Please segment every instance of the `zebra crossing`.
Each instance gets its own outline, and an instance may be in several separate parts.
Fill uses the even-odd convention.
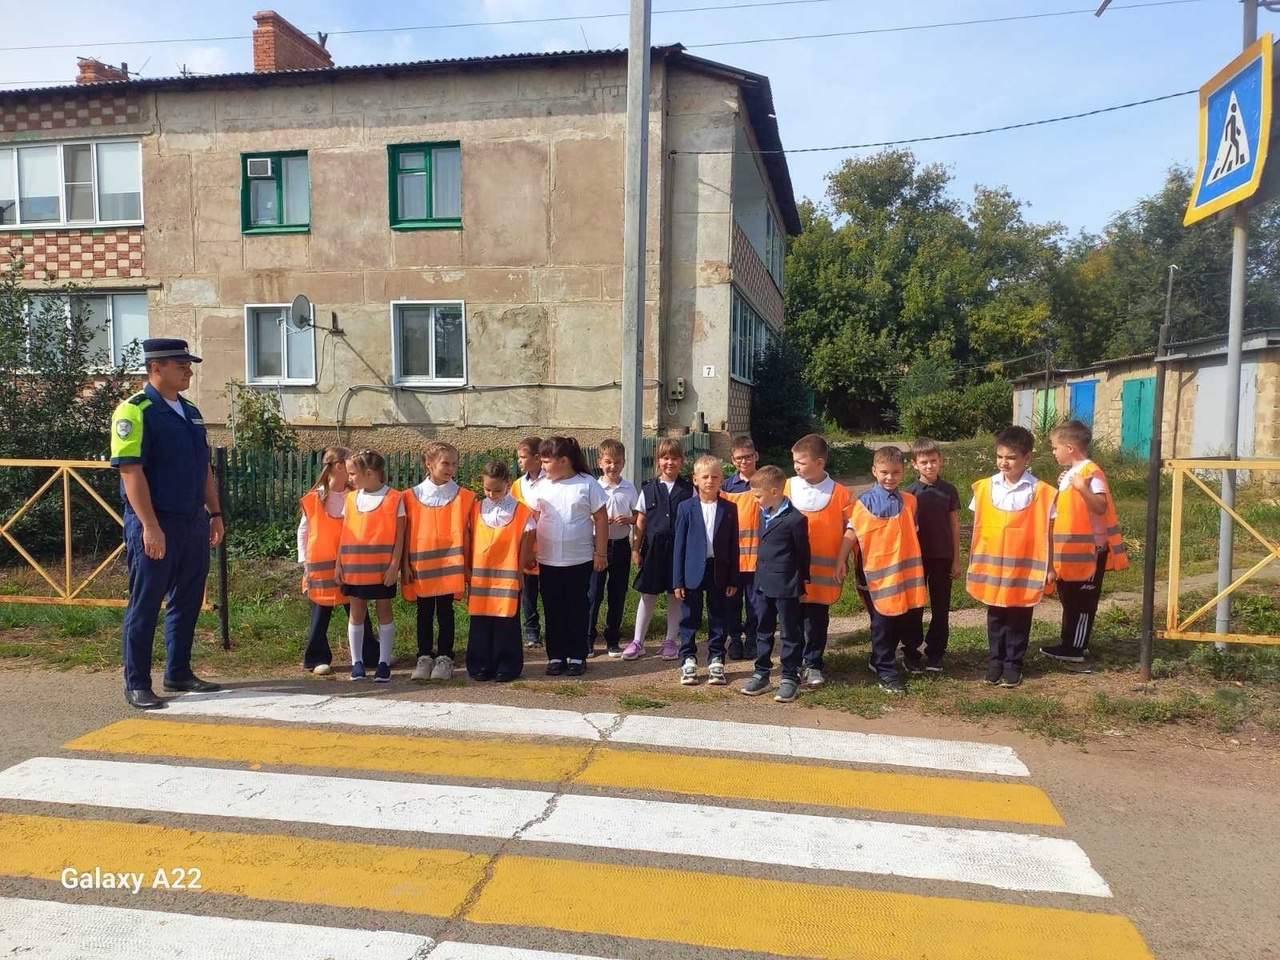
[[[693,950],[696,956],[768,955],[838,960],[1024,960],[1137,960],[1152,956],[1132,923],[1111,908],[1112,892],[1013,750],[999,745],[636,714],[585,713],[482,704],[241,691],[179,697],[162,716],[126,718],[0,772],[0,877],[23,881],[23,892],[50,889],[49,898],[0,898],[0,957],[226,957],[549,960],[570,957],[615,960]],[[271,917],[303,918],[312,910],[338,911],[339,926],[243,918],[265,904]],[[552,941],[571,952],[530,950]]]

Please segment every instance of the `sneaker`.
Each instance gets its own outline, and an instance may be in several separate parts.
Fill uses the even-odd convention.
[[[697,674],[697,664],[695,659],[691,657],[685,659],[681,667],[680,674],[680,681],[682,685],[696,685],[698,681]]]
[[[744,644],[742,640],[731,640],[727,646],[727,653],[728,659],[735,661],[740,661],[746,659]]]
[[[1006,666],[1003,671],[999,686],[1006,689],[1011,689],[1019,686],[1022,681],[1022,673],[1019,668]]]
[[[940,658],[939,660],[931,660],[926,663],[925,668],[926,673],[935,674],[943,674],[943,668]]]
[[[1001,680],[1003,673],[1003,665],[999,662],[990,662],[983,682],[990,685],[997,685]]]
[[[708,685],[725,685],[727,681],[724,664],[720,657],[711,659],[708,669]]]
[[[317,665],[310,670],[314,675],[321,676],[327,676],[331,674],[331,665],[322,663]]]
[[[374,677],[374,681],[378,683],[384,683],[389,682],[391,675],[390,665],[385,662],[380,662],[376,668]]]
[[[645,649],[643,643],[636,641],[632,641],[621,654],[622,660],[633,661],[642,658],[645,654]]]
[[[665,640],[660,652],[661,659],[668,661],[672,661],[678,659],[679,653],[679,646],[676,640]]]
[[[430,680],[448,680],[452,679],[454,668],[454,662],[452,658],[445,656],[441,656],[436,659],[430,675]]]
[[[541,639],[536,635],[531,635],[524,638],[524,646],[527,648],[534,648],[542,645]]]
[[[596,646],[594,640],[590,645],[586,653],[588,659],[599,657],[599,651]]]
[[[366,674],[363,662],[358,661],[351,666],[350,680],[356,681],[365,679]]]
[[[923,661],[920,657],[908,658],[904,657],[904,665],[906,670],[909,674],[916,675],[923,673],[925,668]]]
[[[582,660],[569,659],[564,670],[566,675],[575,677],[584,675],[585,671],[585,664]]]
[[[758,696],[767,692],[769,688],[769,677],[758,673],[753,675],[741,689],[741,693],[748,696]]]
[[[825,682],[825,678],[821,670],[816,667],[805,667],[802,673],[802,680],[807,686],[816,688],[822,686]]]
[[[1043,655],[1059,661],[1071,663],[1085,663],[1085,650],[1061,644],[1041,648],[1039,652]]]
[[[900,677],[895,676],[891,678],[881,678],[878,683],[879,689],[887,693],[898,695],[902,695],[906,693],[906,687]]]
[[[425,682],[431,679],[432,672],[435,661],[434,658],[428,655],[424,655],[418,657],[410,679],[415,682]]]
[[[623,655],[623,650],[618,644],[608,645],[606,652],[609,658],[621,658]]]
[[[780,683],[774,698],[775,702],[784,703],[792,702],[796,699],[800,682],[793,678],[783,678]]]
[[[566,668],[563,660],[556,659],[548,661],[545,674],[549,676],[560,676],[566,673]]]

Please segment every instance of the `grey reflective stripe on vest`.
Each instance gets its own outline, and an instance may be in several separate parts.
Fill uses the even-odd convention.
[[[869,594],[874,599],[880,599],[894,595],[916,587],[923,587],[925,584],[925,578],[921,575],[891,586],[878,589],[869,588]]]
[[[492,597],[506,599],[517,599],[521,592],[517,589],[498,587],[486,587],[482,586],[478,587],[473,585],[470,592],[471,597]]]
[[[377,544],[370,545],[362,544],[342,544],[339,549],[340,555],[356,555],[379,554],[383,553],[390,554],[394,548],[394,544],[387,544],[383,545]]]
[[[417,582],[435,580],[463,573],[465,568],[463,564],[458,564],[445,567],[437,568],[433,568],[426,570],[413,570],[413,579]]]
[[[1071,549],[1064,549],[1057,551],[1057,556],[1060,561],[1069,561],[1094,563],[1101,552],[1097,549],[1092,547],[1086,550],[1081,548]]]
[[[364,573],[383,572],[388,569],[389,563],[376,563],[350,564],[344,563],[343,568],[343,573]]]
[[[1055,533],[1053,535],[1053,541],[1055,544],[1064,543],[1085,543],[1094,544],[1094,539],[1092,533],[1085,534],[1077,533]]]
[[[968,573],[967,579],[969,583],[990,585],[1000,587],[1016,587],[1037,590],[1041,590],[1045,585],[1044,580],[1034,580],[1023,577],[996,577],[983,574]]]
[[[489,568],[477,567],[472,570],[472,578],[483,578],[508,581],[518,583],[520,578],[519,573],[502,568]]]
[[[867,580],[878,579],[908,570],[917,569],[923,570],[922,558],[914,557],[902,560],[881,568],[870,570],[864,570],[864,575]]]
[[[975,554],[970,557],[970,563],[979,563],[1002,567],[1014,566],[1025,569],[1029,569],[1034,572],[1047,572],[1047,563],[1029,558],[1015,557],[1005,557],[983,554]]]
[[[740,544],[740,554],[747,555],[754,555],[758,554],[758,543],[754,542],[750,543],[744,543]]]
[[[336,560],[316,562],[306,562],[305,569],[308,574],[315,572],[321,572],[329,570],[334,570],[336,567]]]
[[[462,557],[465,549],[461,546],[452,546],[448,547],[424,551],[418,551],[410,553],[409,558],[412,561],[422,561],[447,558],[455,556]]]
[[[337,588],[337,581],[333,579],[325,579],[321,580],[308,578],[308,587],[311,589]]]
[[[810,560],[811,566],[817,566],[828,567],[834,569],[837,564],[837,558],[826,555],[812,555]]]

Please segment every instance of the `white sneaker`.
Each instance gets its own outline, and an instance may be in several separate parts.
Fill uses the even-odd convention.
[[[725,685],[727,681],[725,669],[723,662],[718,657],[711,660],[708,669],[708,685]]]
[[[312,674],[319,676],[326,676],[331,674],[331,666],[327,664],[319,664],[312,669]]]
[[[451,680],[453,675],[454,667],[454,663],[453,659],[445,656],[440,656],[436,660],[430,675],[430,680]]]
[[[695,658],[686,658],[682,665],[680,673],[681,683],[684,685],[696,685],[698,681],[697,678],[697,664]]]
[[[434,662],[433,658],[429,656],[419,656],[410,679],[415,682],[425,682],[431,679]]]
[[[810,687],[820,687],[825,683],[825,679],[820,669],[813,667],[806,667],[803,671],[802,678],[806,685]]]

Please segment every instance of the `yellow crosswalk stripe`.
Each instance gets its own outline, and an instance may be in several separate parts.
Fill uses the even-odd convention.
[[[520,925],[828,960],[1027,960],[1152,960],[1135,927],[1124,917],[1058,909],[961,900],[668,869],[627,866],[517,855],[497,859],[455,850],[425,850],[294,837],[213,832],[144,824],[0,814],[0,830],[7,840],[0,852],[0,874],[56,881],[67,866],[141,872],[148,878],[159,868],[198,867],[204,891],[269,900],[440,916],[456,915],[480,924]],[[487,866],[493,871],[473,903],[467,899],[482,881]],[[619,902],[602,901],[601,890],[614,891]]]
[[[1061,827],[1063,821],[1046,793],[1030,784],[985,781],[770,761],[689,755],[632,749],[532,743],[346,732],[321,729],[129,719],[102,728],[66,744],[67,749],[148,756],[172,756],[260,765],[290,764],[403,773],[555,783],[571,778],[575,783],[603,787],[659,790],[684,795],[814,805]]]

